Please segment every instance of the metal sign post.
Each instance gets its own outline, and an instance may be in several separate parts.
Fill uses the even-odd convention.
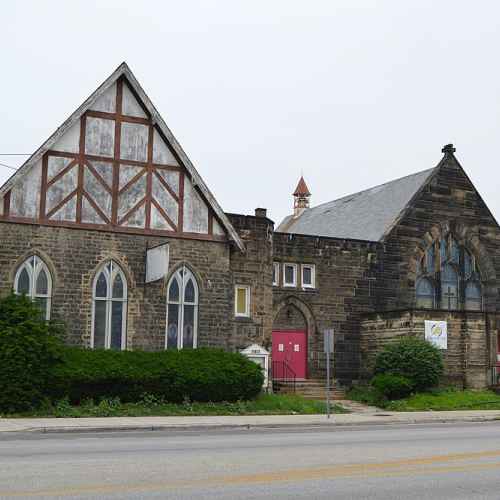
[[[326,394],[327,414],[327,418],[330,419],[330,358],[330,354],[334,352],[334,332],[333,328],[324,331],[324,351],[326,354],[327,374],[326,385]]]

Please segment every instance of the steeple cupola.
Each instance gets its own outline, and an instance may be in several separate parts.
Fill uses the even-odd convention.
[[[309,199],[311,195],[302,175],[298,184],[293,194],[294,198],[294,217],[300,216],[305,209],[309,208]]]

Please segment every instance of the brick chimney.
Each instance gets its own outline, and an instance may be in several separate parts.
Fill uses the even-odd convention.
[[[311,195],[302,175],[298,184],[293,194],[294,198],[294,217],[297,217],[301,215],[305,209],[309,208],[309,199]]]

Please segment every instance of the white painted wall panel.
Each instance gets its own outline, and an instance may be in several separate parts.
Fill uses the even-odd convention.
[[[63,176],[47,189],[46,210],[48,212],[54,208],[58,204],[73,191],[77,188],[78,167],[75,165]]]
[[[85,146],[85,150],[87,154],[99,156],[113,157],[114,151],[114,141],[115,121],[100,118],[88,117],[86,121]]]
[[[148,126],[141,124],[123,122],[121,128],[121,132],[120,155],[121,159],[132,160],[146,162],[147,160],[148,134],[149,133]]]
[[[68,158],[58,157],[49,156],[47,164],[47,180],[49,181],[65,168],[73,159]]]
[[[89,195],[92,199],[109,219],[111,217],[112,197],[110,193],[104,188],[102,184],[91,172],[88,168],[85,168],[84,175],[84,189]]]
[[[173,229],[164,218],[153,204],[151,207],[151,221],[150,219],[151,228],[161,230],[173,230]]]
[[[179,173],[158,168],[156,171],[162,177],[172,190],[175,194],[179,195]]]
[[[140,172],[144,172],[146,170],[142,167],[140,167],[125,165],[120,165],[119,176],[119,189],[121,189],[132,179]]]
[[[174,156],[167,145],[155,128],[153,139],[153,162],[159,164],[178,166],[178,163]]]
[[[112,186],[113,176],[113,165],[112,163],[96,161],[92,161],[91,164],[97,172],[111,189]]]
[[[139,201],[145,197],[146,191],[146,176],[144,175],[136,182],[129,187],[124,193],[120,195],[118,213],[119,217],[122,217],[134,207]]]
[[[38,217],[39,213],[42,162],[40,160],[27,174],[23,176],[11,190],[10,210],[10,214],[14,216],[32,218]]]
[[[122,110],[122,114],[125,115],[144,118],[147,118],[147,116],[142,108],[139,103],[134,96],[127,85],[123,85]]]
[[[50,220],[61,221],[67,221],[74,222],[76,219],[76,196],[75,196],[66,203],[54,214],[50,218]]]
[[[187,232],[206,234],[208,233],[208,208],[203,201],[192,185],[191,181],[186,176],[184,186],[184,219],[183,223],[184,231]]]
[[[52,150],[64,152],[77,153],[79,152],[80,130],[80,120],[77,120],[55,144],[51,148]]]
[[[116,111],[116,91],[117,87],[115,82],[102,94],[90,108],[92,110],[113,113]]]
[[[95,210],[87,199],[84,197],[82,201],[82,222],[92,224],[104,224],[106,223],[102,218]]]
[[[124,224],[124,226],[128,227],[143,228],[145,227],[145,207],[143,206],[137,210]]]
[[[177,225],[178,221],[178,203],[174,199],[170,193],[166,190],[159,180],[153,177],[152,188],[152,194],[155,199],[171,220]]]

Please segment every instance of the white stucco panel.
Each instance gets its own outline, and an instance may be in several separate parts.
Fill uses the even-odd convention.
[[[208,208],[193,186],[189,178],[186,175],[184,186],[184,214],[183,227],[185,232],[189,232],[207,234],[208,232]]]
[[[91,107],[92,110],[113,113],[116,111],[116,99],[117,87],[115,82],[101,95]]]
[[[56,151],[75,153],[79,153],[80,129],[80,120],[77,120],[66,132],[66,133],[59,138],[57,142],[50,148]]]
[[[104,224],[106,223],[98,213],[92,206],[88,200],[84,197],[82,201],[82,222],[92,224]]]
[[[58,221],[67,221],[74,222],[76,219],[76,194],[56,212],[50,217],[51,220]]]
[[[173,230],[174,228],[170,226],[170,225],[166,220],[160,213],[154,205],[152,205],[151,208],[151,218],[150,225],[151,223],[151,228],[155,229],[164,230]]]
[[[129,227],[144,228],[145,226],[145,207],[143,206],[136,211],[134,213],[123,225]]]
[[[10,209],[10,214],[14,216],[30,218],[37,218],[39,213],[42,162],[40,161],[34,165],[28,173],[23,176],[11,190]]]
[[[47,180],[49,181],[65,168],[73,160],[70,158],[65,158],[61,157],[49,156],[47,163]]]
[[[152,188],[152,194],[155,199],[171,220],[177,225],[178,221],[178,204],[169,192],[165,188],[157,178],[153,177]]]
[[[47,213],[48,212],[58,205],[65,198],[73,191],[77,188],[78,167],[75,165],[70,170],[47,189],[46,206]]]
[[[145,197],[146,193],[146,177],[144,174],[140,179],[131,185],[125,192],[120,195],[119,200],[119,204],[118,213],[119,217],[123,217],[125,215],[140,201]]]
[[[153,139],[153,162],[159,164],[167,165],[178,166],[178,163],[171,151],[160,135],[155,128]]]
[[[100,156],[113,157],[114,151],[114,143],[115,121],[101,118],[88,117],[86,121],[85,142],[85,148],[86,154]]]
[[[148,126],[142,124],[123,122],[121,128],[120,155],[121,159],[147,162],[148,133],[149,134]]]
[[[130,90],[128,86],[125,83],[123,86],[122,109],[122,114],[125,115],[144,118],[147,118],[147,116],[143,109]]]

